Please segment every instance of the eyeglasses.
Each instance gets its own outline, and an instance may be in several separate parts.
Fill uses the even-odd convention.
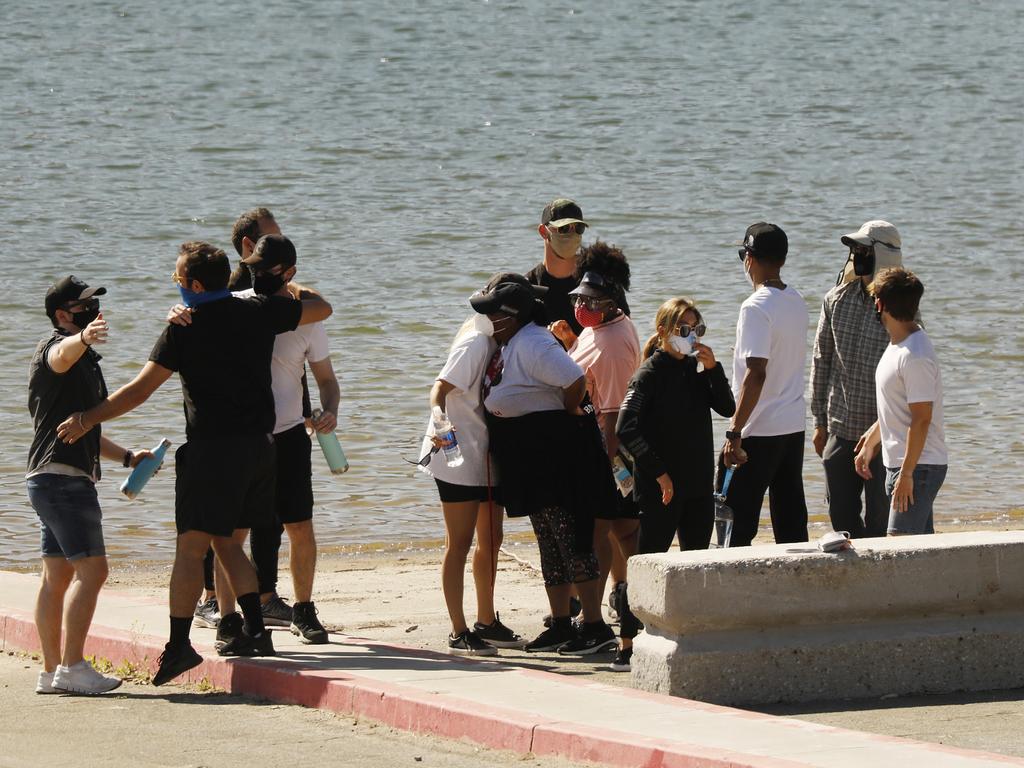
[[[576,307],[582,305],[591,310],[596,310],[611,302],[611,300],[607,298],[591,297],[580,295],[575,295],[573,298],[573,302]]]
[[[179,276],[175,270],[171,276],[173,282],[177,285],[182,287],[186,287],[189,280],[188,276],[184,277]]]
[[[62,307],[65,311],[72,312],[79,310],[91,310],[99,307],[99,300],[94,298],[89,299],[73,301],[67,303]]]
[[[685,338],[692,332],[699,338],[702,338],[706,332],[706,325],[702,321],[693,326],[686,323],[681,323],[676,330],[678,335]]]
[[[555,227],[548,225],[548,229],[555,231],[563,235],[574,234],[582,235],[586,230],[588,225],[582,222],[574,222]]]
[[[747,255],[747,254],[754,255],[754,249],[744,246],[738,250],[739,260],[744,261]]]

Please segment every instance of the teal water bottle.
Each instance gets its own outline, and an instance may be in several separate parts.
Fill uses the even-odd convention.
[[[339,439],[334,431],[327,433],[321,433],[314,430],[318,441],[322,449],[325,459],[333,474],[342,474],[349,470],[349,463],[340,443]],[[312,412],[311,417],[314,422],[318,420],[322,414],[322,409],[317,409]]]
[[[167,450],[171,444],[169,440],[163,438],[158,445],[152,451],[154,455],[141,460],[125,480],[120,487],[121,492],[130,499],[134,499],[142,490],[149,480],[161,465]]]

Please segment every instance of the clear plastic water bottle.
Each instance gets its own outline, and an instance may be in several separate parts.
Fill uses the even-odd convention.
[[[130,499],[134,499],[142,490],[146,484],[163,462],[167,449],[171,444],[169,440],[163,438],[153,451],[154,456],[141,459],[119,488],[121,492]]]
[[[454,467],[460,466],[464,460],[451,423],[447,416],[439,406],[433,406],[432,411],[432,419],[435,436],[442,442],[442,448],[448,467]]]
[[[734,522],[734,512],[726,503],[729,486],[735,469],[730,467],[725,472],[721,491],[714,495],[715,503],[715,527],[717,544],[717,548],[726,548],[730,546]]]
[[[340,443],[339,439],[334,431],[327,433],[321,433],[314,430],[318,441],[322,449],[325,459],[333,474],[342,474],[349,470],[349,463]],[[318,420],[323,413],[321,409],[317,409],[311,412],[311,417],[314,422]]]

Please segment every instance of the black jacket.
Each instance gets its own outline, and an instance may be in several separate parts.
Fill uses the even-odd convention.
[[[618,416],[616,432],[623,446],[633,457],[637,496],[641,504],[647,494],[661,494],[655,478],[668,471],[678,498],[694,498],[713,494],[715,463],[710,409],[728,418],[735,412],[735,401],[722,365],[719,361],[714,368],[698,373],[696,360],[690,356],[680,360],[659,349],[641,364],[631,381]]]

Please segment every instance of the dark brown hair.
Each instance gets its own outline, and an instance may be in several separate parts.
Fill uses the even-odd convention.
[[[913,321],[917,317],[920,300],[924,292],[924,287],[920,280],[910,271],[902,267],[892,267],[880,271],[875,277],[868,289],[871,295],[880,301],[882,308],[895,319],[901,321]]]
[[[214,291],[226,288],[230,272],[230,267],[227,256],[224,251],[208,243],[200,241],[189,241],[180,245],[179,256],[185,256],[185,277],[200,281],[205,291]]]
[[[254,243],[258,241],[261,235],[259,221],[264,220],[274,220],[274,216],[270,210],[264,207],[258,207],[242,213],[233,225],[231,238],[232,244],[238,255],[242,256],[242,244],[243,238],[247,237]]]

